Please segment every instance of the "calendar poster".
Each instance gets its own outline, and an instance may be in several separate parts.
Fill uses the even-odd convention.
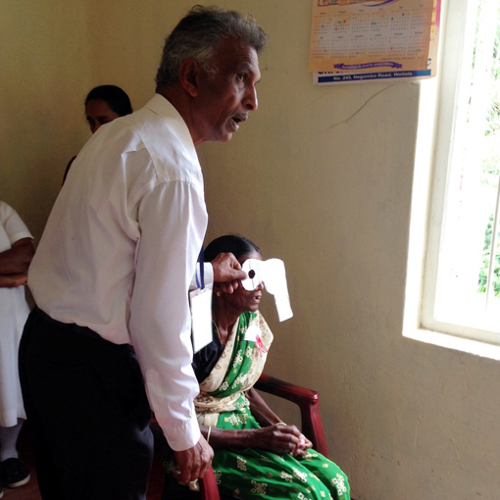
[[[373,80],[430,77],[436,75],[439,31],[440,0],[313,0],[313,5],[309,59],[309,71],[313,73],[314,83],[321,85],[334,83]]]

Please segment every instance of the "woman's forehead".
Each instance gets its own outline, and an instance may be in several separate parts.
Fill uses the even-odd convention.
[[[242,264],[247,260],[250,259],[262,260],[262,256],[259,252],[255,251],[253,251],[253,252],[245,254],[238,259],[239,263]]]

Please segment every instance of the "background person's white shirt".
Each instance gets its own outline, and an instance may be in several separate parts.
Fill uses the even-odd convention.
[[[200,391],[190,364],[192,356],[188,291],[206,230],[208,218],[204,198],[203,177],[193,142],[186,125],[174,107],[158,93],[143,109],[102,126],[92,137],[76,158],[53,209],[29,271],[29,285],[38,307],[58,321],[86,326],[113,343],[134,345],[146,384],[149,401],[171,447],[175,450],[189,449],[199,441],[200,433],[192,401]]]
[[[29,312],[29,308],[25,298],[25,290],[23,285],[14,288],[0,287],[0,337],[1,341],[0,358],[0,427],[11,427],[18,424],[18,419],[26,419],[19,378],[19,371],[17,357],[21,335]],[[4,202],[0,200],[0,252],[9,251],[15,242],[25,238],[33,238],[27,227],[14,209]]]

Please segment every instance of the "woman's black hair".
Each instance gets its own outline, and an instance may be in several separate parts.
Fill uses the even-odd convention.
[[[116,114],[120,116],[124,116],[132,113],[133,112],[129,97],[120,87],[113,85],[102,85],[92,89],[88,94],[85,100],[85,105],[92,100],[104,100]]]
[[[245,255],[251,254],[256,252],[262,254],[261,250],[251,241],[241,236],[233,235],[224,235],[213,240],[204,250],[204,258],[205,262],[209,262],[213,260],[221,253],[231,253],[238,259]]]

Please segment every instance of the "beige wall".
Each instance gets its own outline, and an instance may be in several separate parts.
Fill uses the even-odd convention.
[[[70,9],[57,0],[47,0],[43,2],[0,0],[0,146],[1,156],[0,197],[15,207],[36,235],[40,234],[58,190],[66,163],[77,151],[87,136],[83,129],[82,103],[84,94],[90,83],[91,65],[87,27],[88,1],[74,2]]]
[[[228,144],[206,144],[199,149],[205,174],[207,203],[211,217],[208,238],[230,231],[247,235],[263,248],[266,256],[285,259],[295,318],[279,325],[270,296],[263,307],[277,338],[268,364],[269,373],[318,389],[331,455],[349,474],[356,500],[459,500],[498,498],[500,439],[498,430],[500,365],[493,361],[411,341],[401,336],[409,217],[419,91],[419,85],[405,82],[315,87],[307,71],[310,7],[308,0],[219,1],[220,5],[253,12],[271,37],[271,45],[261,59],[260,108]],[[83,119],[82,100],[91,86],[111,82],[125,87],[137,109],[151,96],[163,38],[192,3],[182,0],[101,2],[95,0],[63,2],[52,0],[37,2],[0,0],[0,54],[2,63],[0,104],[1,152],[0,197],[16,207],[38,237],[59,188],[65,164],[89,136]]]

